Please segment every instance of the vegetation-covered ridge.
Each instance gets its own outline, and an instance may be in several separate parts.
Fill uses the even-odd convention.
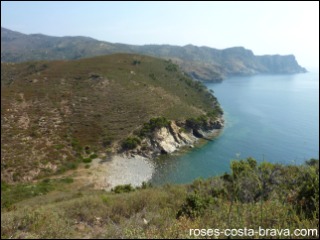
[[[169,45],[145,45],[141,46],[122,44],[118,44],[96,40],[88,37],[53,37],[40,34],[24,34],[6,29],[1,27],[1,62],[18,62],[34,60],[80,59],[79,58],[118,53],[135,53],[164,58],[171,59],[176,63],[190,76],[198,80],[205,81],[221,81],[223,78],[236,75],[245,76],[262,73],[265,74],[288,74],[306,72],[306,69],[300,66],[293,55],[264,55],[260,56],[254,55],[252,51],[241,47],[234,47],[220,50],[208,47],[199,47],[191,45],[187,45],[182,47]]]
[[[117,152],[123,147],[131,148],[139,142],[142,134],[147,134],[153,127],[152,119],[162,118],[172,122],[183,123],[191,119],[198,119],[204,116],[212,119],[219,116],[220,107],[216,99],[202,83],[193,80],[187,76],[171,61],[133,54],[117,54],[86,59],[67,61],[43,61],[19,63],[1,63],[1,122],[2,126],[1,143],[1,178],[7,182],[28,181],[72,169],[89,164],[92,159]],[[151,129],[146,129],[145,123],[151,123]],[[133,137],[125,143],[121,143],[128,137]],[[137,131],[141,132],[134,138]]]
[[[233,238],[254,239],[260,238],[273,239],[318,239],[319,227],[319,160],[311,159],[303,165],[284,165],[267,162],[258,163],[252,158],[231,162],[231,172],[205,180],[201,179],[195,180],[192,184],[180,185],[167,185],[159,187],[154,187],[149,184],[144,184],[139,188],[134,188],[129,185],[115,187],[112,192],[98,191],[77,187],[71,178],[44,180],[36,184],[21,184],[15,185],[1,184],[1,238],[184,238],[207,237],[190,235],[190,229],[260,229],[275,229],[279,231],[283,228],[282,235],[273,232],[261,237],[256,232],[251,235],[238,235]],[[310,229],[309,235],[297,236],[292,234],[295,229]],[[210,236],[222,239],[230,239],[223,232],[218,236]]]

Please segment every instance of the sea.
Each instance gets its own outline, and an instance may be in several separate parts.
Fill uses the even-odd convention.
[[[246,77],[233,77],[226,79],[220,83],[207,83],[206,87],[213,90],[224,111],[225,126],[219,136],[208,142],[185,153],[159,159],[151,181],[154,185],[170,183],[189,183],[199,178],[206,178],[219,175],[230,171],[230,161],[254,157],[258,162],[265,161],[284,164],[302,164],[311,158],[319,158],[319,70],[306,73],[287,75],[261,75]]]

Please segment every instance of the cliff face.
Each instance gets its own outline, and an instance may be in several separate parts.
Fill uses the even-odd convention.
[[[40,34],[34,34],[28,35],[1,28],[1,62],[17,62],[35,60],[79,59],[80,58],[117,53],[135,53],[164,58],[169,59],[178,64],[182,70],[197,80],[206,81],[219,81],[229,76],[245,76],[262,73],[276,74],[283,73],[288,74],[306,72],[306,69],[300,66],[293,55],[282,56],[278,55],[271,55],[257,56],[250,50],[240,47],[234,47],[221,50],[207,47],[199,47],[191,45],[182,46],[162,45],[145,45],[141,46],[122,44],[117,44],[101,41],[86,37],[53,37]]]
[[[288,55],[284,56],[276,55],[265,55],[261,56],[257,56],[257,60],[261,65],[262,67],[260,71],[263,73],[275,73],[284,74],[301,73],[306,72],[306,69],[300,66],[297,62],[294,55]]]
[[[160,128],[155,130],[151,136],[143,139],[141,146],[134,150],[127,152],[127,154],[138,155],[152,159],[162,154],[169,154],[174,152],[178,150],[182,147],[188,146],[192,148],[195,143],[200,139],[208,139],[218,134],[220,129],[222,129],[224,125],[224,121],[222,117],[218,117],[215,121],[209,121],[205,127],[195,128],[191,128],[187,126],[185,122],[179,122],[171,121],[169,126]]]
[[[202,66],[196,71],[199,75],[194,75],[195,78],[200,78],[205,81],[219,81],[219,77],[221,79],[232,76],[248,76],[258,74],[290,74],[306,72],[306,69],[300,66],[293,55],[267,55],[257,56],[250,50],[240,47],[234,47],[222,50],[208,49],[210,56],[205,56],[200,50],[202,57],[197,61],[202,61],[206,66]],[[210,71],[215,71],[216,75],[212,74],[206,75]]]

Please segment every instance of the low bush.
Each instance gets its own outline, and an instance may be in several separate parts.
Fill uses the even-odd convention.
[[[141,140],[137,137],[129,137],[123,141],[122,144],[122,148],[126,150],[130,150],[136,148],[141,142]]]
[[[144,137],[150,135],[155,129],[159,129],[163,127],[167,127],[169,126],[171,122],[164,117],[156,117],[158,118],[154,118],[150,119],[148,123],[144,123],[144,124],[141,130],[140,131],[139,135],[142,137]]]
[[[126,193],[131,192],[135,190],[131,185],[132,184],[127,184],[125,185],[119,185],[112,189],[112,192],[119,194],[120,193]]]

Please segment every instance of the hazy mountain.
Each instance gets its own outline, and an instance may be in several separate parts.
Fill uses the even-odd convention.
[[[170,59],[179,64],[182,69],[191,76],[198,80],[211,81],[216,81],[228,76],[237,75],[249,75],[262,73],[271,74],[287,74],[304,72],[307,70],[300,66],[293,55],[271,55],[255,56],[253,52],[242,47],[236,47],[220,50],[207,47],[199,47],[191,45],[187,45],[182,47],[169,45],[145,45],[141,46],[133,45],[111,43],[97,40],[87,37],[55,37],[38,34],[32,34],[28,35],[1,28],[1,62],[20,62],[34,60],[77,59],[87,57],[117,53],[136,53]]]

